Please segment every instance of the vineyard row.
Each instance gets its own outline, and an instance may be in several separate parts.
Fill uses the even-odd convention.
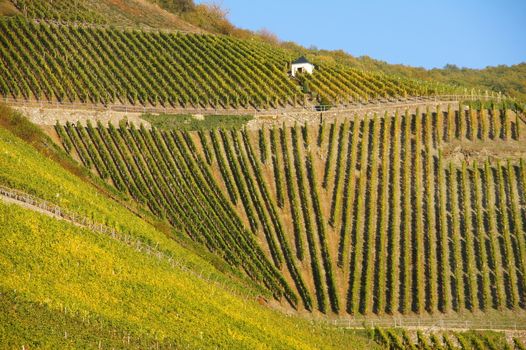
[[[288,75],[290,57],[287,52],[268,45],[221,36],[175,33],[149,32],[34,22],[17,17],[0,19],[0,95],[17,99],[48,101],[174,107],[255,108],[274,108],[300,105],[313,98],[334,103],[352,100],[364,100],[382,97],[404,97],[414,95],[428,95],[445,92],[431,85],[347,68],[332,68],[320,66],[312,77],[308,77],[312,91],[302,91],[299,82]]]
[[[214,142],[216,131],[201,134],[201,147],[206,154],[209,142],[216,145],[215,155],[208,163],[217,180],[224,182],[230,195],[244,198],[236,208],[242,217],[247,217],[253,232],[261,233],[278,268],[282,259],[290,259],[296,264],[320,311],[340,312],[344,300],[345,310],[351,314],[448,312],[465,310],[514,309],[526,307],[526,241],[526,165],[525,160],[456,162],[447,159],[441,151],[450,142],[517,142],[521,122],[505,110],[486,111],[464,110],[462,114],[448,110],[394,116],[348,119],[341,123],[321,124],[319,129],[299,126],[247,131],[219,132],[227,142]],[[233,165],[234,154],[251,153],[259,148],[253,167],[241,162]],[[230,139],[248,139],[232,152],[228,151]],[[288,241],[285,249],[275,237],[281,236],[284,228]],[[253,181],[260,181],[265,188],[258,193],[258,186],[248,186]],[[246,195],[244,188],[250,187],[253,195]],[[279,230],[272,227],[273,220],[279,222]],[[260,208],[257,216],[254,208]]]

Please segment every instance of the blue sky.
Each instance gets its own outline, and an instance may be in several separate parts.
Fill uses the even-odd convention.
[[[346,0],[217,0],[223,7],[229,10],[229,18],[236,26],[254,30],[265,28],[276,34],[283,40],[296,42],[308,47],[313,46],[326,49],[341,49],[355,56],[366,55],[389,62],[429,68],[442,67],[448,63],[464,67],[481,68],[503,64],[511,65],[526,61],[526,0]],[[209,1],[195,0],[200,3]]]

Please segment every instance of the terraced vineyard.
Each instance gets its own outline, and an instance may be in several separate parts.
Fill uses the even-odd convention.
[[[372,99],[380,97],[403,98],[409,96],[420,96],[452,91],[452,87],[443,87],[345,68],[320,67],[319,73],[307,78],[314,93],[303,93],[299,82],[287,74],[292,57],[285,51],[260,43],[238,40],[224,36],[134,31],[88,26],[59,25],[43,22],[39,24],[18,17],[12,19],[0,18],[0,94],[5,97],[26,100],[155,106],[167,107],[272,108],[302,105],[308,102],[324,101],[334,103]]]
[[[109,127],[56,126],[66,149],[72,150],[89,167],[140,202],[146,203],[154,213],[167,218],[172,224],[263,283],[278,296],[284,295],[293,306],[323,313],[354,314],[397,314],[503,310],[520,310],[526,308],[526,164],[522,134],[524,122],[509,110],[465,110],[460,115],[454,109],[369,117],[344,118],[340,121],[312,126],[273,127],[256,131],[163,132]],[[479,145],[492,149],[507,148],[507,161],[492,160],[492,156],[474,154]]]

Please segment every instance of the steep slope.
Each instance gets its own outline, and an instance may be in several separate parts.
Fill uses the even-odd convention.
[[[224,200],[229,200],[246,225],[256,236],[261,248],[297,293],[299,302],[289,297],[292,305],[324,313],[363,315],[408,314],[431,315],[439,312],[461,318],[464,310],[491,312],[508,309],[516,313],[513,317],[524,317],[525,298],[524,277],[526,252],[524,236],[526,221],[523,208],[526,180],[524,120],[503,105],[493,105],[490,110],[460,107],[441,110],[370,117],[349,116],[327,123],[250,131],[220,130],[193,132],[145,130],[97,126],[97,131],[91,127],[66,125],[65,131],[57,127],[64,143],[73,155],[78,154],[86,166],[101,174],[101,168],[111,166],[112,161],[96,166],[96,154],[110,153],[116,164],[143,157],[147,160],[136,164],[144,182],[154,183],[160,193],[172,196],[178,201],[186,200],[170,185],[171,177],[178,178],[177,171],[169,170],[169,164],[197,164],[190,173],[203,174],[204,184],[223,183]],[[104,147],[97,144],[96,133],[113,135]],[[134,188],[129,185],[121,189],[133,195]],[[97,151],[84,149],[91,143],[96,144]],[[166,174],[149,180],[149,174]],[[159,205],[169,208],[170,201]],[[195,240],[202,239],[189,231]],[[145,190],[142,195],[153,197]]]
[[[117,347],[127,347],[128,340],[136,347],[150,346],[204,348],[256,348],[266,346],[277,348],[364,347],[365,339],[343,331],[288,318],[257,304],[249,295],[238,290],[253,290],[250,286],[234,287],[240,283],[224,276],[199,257],[181,247],[149,224],[50,160],[4,129],[0,129],[0,185],[19,189],[59,205],[63,208],[101,223],[157,249],[179,261],[175,267],[166,260],[142,253],[122,242],[86,229],[13,205],[0,204],[0,229],[2,233],[0,260],[0,273],[1,303],[8,306],[0,310],[1,318],[10,320],[1,324],[2,344],[25,345],[57,348],[65,345],[94,348],[112,344]],[[49,331],[24,313],[40,318],[47,325],[56,324],[58,329]],[[67,332],[80,327],[84,330],[73,334]],[[121,336],[122,345],[116,344],[116,334]],[[200,275],[218,281],[211,284]],[[191,274],[180,265],[197,272]],[[231,288],[239,291],[233,294]]]

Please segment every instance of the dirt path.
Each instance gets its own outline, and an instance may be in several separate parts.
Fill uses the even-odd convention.
[[[29,201],[25,201],[21,199],[15,197],[11,195],[7,195],[5,189],[0,189],[0,198],[4,203],[11,204],[15,204],[24,208],[43,214],[56,219],[67,221],[74,224],[78,226],[84,226],[69,220],[68,220],[59,215],[59,212],[55,210],[52,210],[50,206],[49,209],[44,208],[32,203]],[[15,192],[12,193],[15,194]]]
[[[4,194],[0,195],[0,199],[4,202],[8,204],[16,204],[27,209],[29,209],[40,213],[57,219],[63,219],[58,215],[53,213],[45,210],[33,205],[5,196]]]
[[[38,199],[19,191],[4,188],[0,186],[0,200],[5,203],[12,204],[37,212],[55,219],[65,221],[79,227],[85,228],[99,233],[108,234],[118,239],[120,236],[115,230],[98,223],[93,222],[89,219],[72,214],[51,203]]]

